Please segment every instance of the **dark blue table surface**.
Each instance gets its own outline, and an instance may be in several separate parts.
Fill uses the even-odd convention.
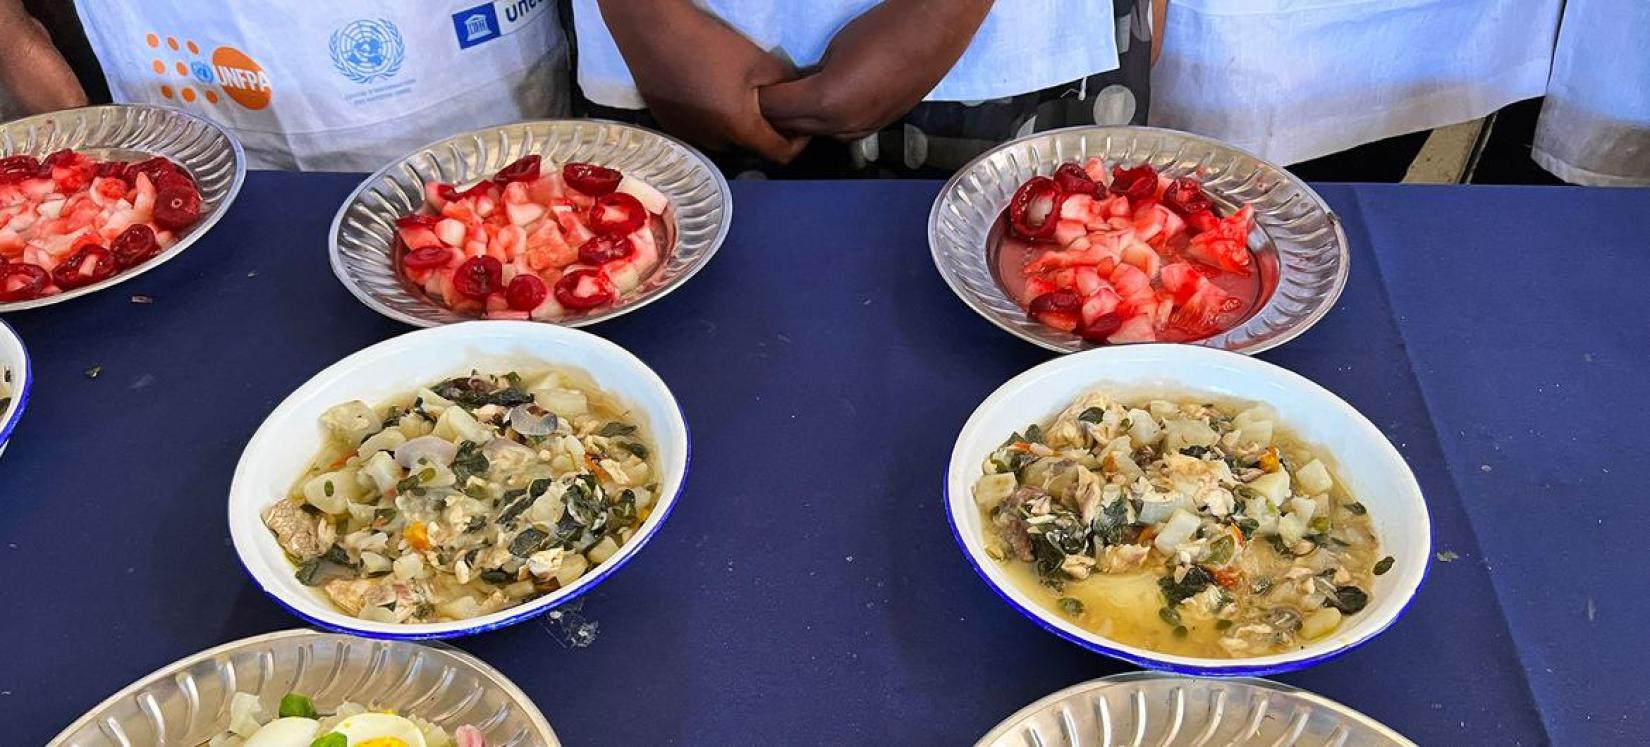
[[[568,744],[967,744],[1022,705],[1065,686],[1128,668],[1050,637],[1001,603],[967,567],[943,520],[940,485],[954,435],[975,405],[1004,380],[1049,356],[976,318],[942,285],[929,260],[924,223],[937,183],[737,183],[734,228],[720,255],[691,283],[653,306],[595,328],[650,363],[675,390],[695,435],[692,475],[677,511],[637,560],[588,596],[573,616],[597,626],[587,646],[574,645],[565,625],[541,620],[456,642],[509,674],[539,704]],[[1323,185],[1321,191],[1343,218],[1353,247],[1352,279],[1336,310],[1305,336],[1263,357],[1325,384],[1369,416],[1408,458],[1431,504],[1439,561],[1409,614],[1374,642],[1344,658],[1281,679],[1359,708],[1422,743],[1629,743],[1650,729],[1650,585],[1642,569],[1650,536],[1650,464],[1640,443],[1649,393],[1650,191]],[[173,660],[218,643],[298,624],[248,583],[233,553],[223,515],[229,477],[245,441],[276,402],[321,368],[368,344],[407,330],[359,305],[331,276],[325,257],[328,223],[358,176],[255,173],[223,223],[177,260],[113,291],[8,318],[35,354],[35,397],[0,466],[0,572],[8,610],[0,620],[0,718],[8,744],[41,743],[109,693]]]

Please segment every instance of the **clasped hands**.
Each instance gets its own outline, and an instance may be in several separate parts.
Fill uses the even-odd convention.
[[[602,11],[648,107],[664,128],[709,149],[745,149],[782,164],[793,159],[813,136],[852,140],[871,134],[904,115],[938,84],[967,47],[992,4],[989,0],[885,0],[847,24],[834,36],[818,65],[800,71],[753,43],[735,29],[689,3],[676,0],[602,2]]]

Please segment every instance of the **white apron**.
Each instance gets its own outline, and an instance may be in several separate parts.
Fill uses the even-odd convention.
[[[1117,27],[1111,0],[997,0],[963,55],[925,100],[934,101],[979,101],[1026,93],[1070,82],[1118,67]],[[696,0],[699,6],[723,19],[759,46],[803,68],[817,64],[833,36],[848,23],[881,0],[809,0],[782,4],[771,0]],[[573,0],[572,11],[579,43],[579,83],[584,96],[598,105],[623,109],[642,109],[645,105],[594,0]]]
[[[1162,54],[1152,73],[1151,124],[1196,132],[1229,141],[1276,163],[1295,163],[1387,137],[1475,119],[1515,101],[1544,94],[1562,0],[1170,0]]]
[[[1650,4],[1639,0],[1586,0],[1566,4],[1549,86],[1534,140],[1532,156],[1537,163],[1567,182],[1596,186],[1650,186],[1650,52]]]
[[[116,101],[174,106],[221,122],[241,140],[252,168],[348,171],[372,171],[430,141],[471,129],[526,119],[564,116],[568,105],[568,48],[557,17],[556,0],[384,0],[247,2],[76,0],[77,10]]]

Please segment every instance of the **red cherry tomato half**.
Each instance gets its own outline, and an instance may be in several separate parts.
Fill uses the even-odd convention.
[[[583,269],[567,273],[555,283],[554,292],[556,300],[563,306],[570,309],[579,310],[593,308],[612,301],[615,296],[615,291],[606,279],[596,270]]]
[[[519,311],[530,311],[538,307],[549,294],[549,289],[542,279],[536,276],[523,273],[512,279],[505,292],[506,301],[511,309]]]
[[[153,219],[156,225],[164,229],[176,231],[192,225],[199,219],[202,207],[200,195],[193,188],[172,184],[163,189],[158,189],[153,210]]]
[[[541,165],[541,156],[534,154],[523,157],[500,169],[492,180],[502,185],[512,182],[532,181],[540,177]]]
[[[182,173],[180,168],[173,162],[163,157],[154,157],[149,159],[131,164],[128,168],[128,172],[135,182],[136,175],[141,174],[146,175],[152,184],[158,188],[158,181],[161,175],[167,173]]]
[[[610,236],[624,236],[642,227],[648,218],[647,209],[631,194],[614,192],[597,198],[591,208],[588,225],[595,233]]]
[[[41,267],[28,263],[17,263],[0,266],[0,301],[7,302],[28,300],[40,297],[44,292],[50,280],[49,274]]]
[[[1075,292],[1061,289],[1042,294],[1032,300],[1028,307],[1028,313],[1039,322],[1063,331],[1070,332],[1075,329],[1081,318],[1081,299]]]
[[[1021,185],[1014,195],[1009,206],[1009,216],[1010,228],[1020,237],[1030,240],[1037,240],[1051,236],[1058,221],[1058,213],[1066,195],[1054,180],[1047,177],[1036,176]]]
[[[563,168],[563,179],[568,185],[585,194],[594,197],[601,197],[614,192],[622,179],[622,174],[616,170],[588,163],[575,162],[566,164]]]
[[[624,237],[615,238],[610,236],[595,236],[579,247],[578,254],[580,262],[594,266],[599,266],[608,262],[625,258],[631,256],[634,252],[634,245],[628,238]]]
[[[1171,182],[1163,196],[1163,204],[1182,216],[1190,216],[1197,213],[1210,211],[1212,206],[1198,181],[1189,177],[1182,177]]]
[[[1132,200],[1146,198],[1155,195],[1157,184],[1157,172],[1148,164],[1143,164],[1126,170],[1120,165],[1113,166],[1111,192],[1121,194]]]
[[[119,267],[128,268],[138,265],[160,252],[160,248],[154,232],[147,224],[134,224],[126,229],[111,242],[110,251]]]
[[[415,270],[425,270],[444,266],[452,259],[452,250],[446,247],[437,245],[424,247],[406,252],[403,256],[403,263],[405,267]]]
[[[1106,342],[1108,337],[1117,331],[1124,321],[1122,316],[1115,312],[1111,312],[1100,316],[1090,323],[1078,330],[1078,334],[1085,339],[1094,342]]]
[[[73,166],[77,159],[77,155],[72,149],[61,149],[46,156],[43,160],[44,165],[54,168],[67,168]]]
[[[500,289],[501,283],[502,265],[499,260],[490,256],[483,255],[467,259],[456,269],[452,281],[454,289],[460,294],[469,298],[479,300]]]
[[[23,180],[35,176],[42,166],[39,160],[29,155],[15,155],[0,159],[0,183],[5,183]]]
[[[53,282],[63,289],[77,288],[95,283],[113,276],[119,269],[115,257],[106,249],[95,244],[89,244],[82,247],[57,265],[52,272]]]
[[[440,216],[418,213],[400,216],[396,221],[396,225],[401,228],[424,228],[433,229],[441,219]]]
[[[1061,165],[1054,173],[1053,178],[1063,191],[1069,194],[1085,194],[1101,198],[1104,187],[1094,182],[1080,164],[1067,162]]]
[[[482,181],[465,190],[461,191],[455,193],[457,199],[490,195],[494,188],[494,184],[490,181]]]

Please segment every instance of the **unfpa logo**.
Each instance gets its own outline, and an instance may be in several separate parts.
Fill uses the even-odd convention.
[[[384,19],[372,20],[363,19],[347,24],[333,33],[330,42],[331,58],[336,69],[348,79],[361,85],[391,78],[398,74],[404,61],[405,53],[403,38],[394,23]]]
[[[241,51],[231,47],[218,47],[212,54],[212,65],[220,86],[229,97],[247,109],[260,110],[268,106],[272,98],[273,90],[269,77],[257,62]]]

